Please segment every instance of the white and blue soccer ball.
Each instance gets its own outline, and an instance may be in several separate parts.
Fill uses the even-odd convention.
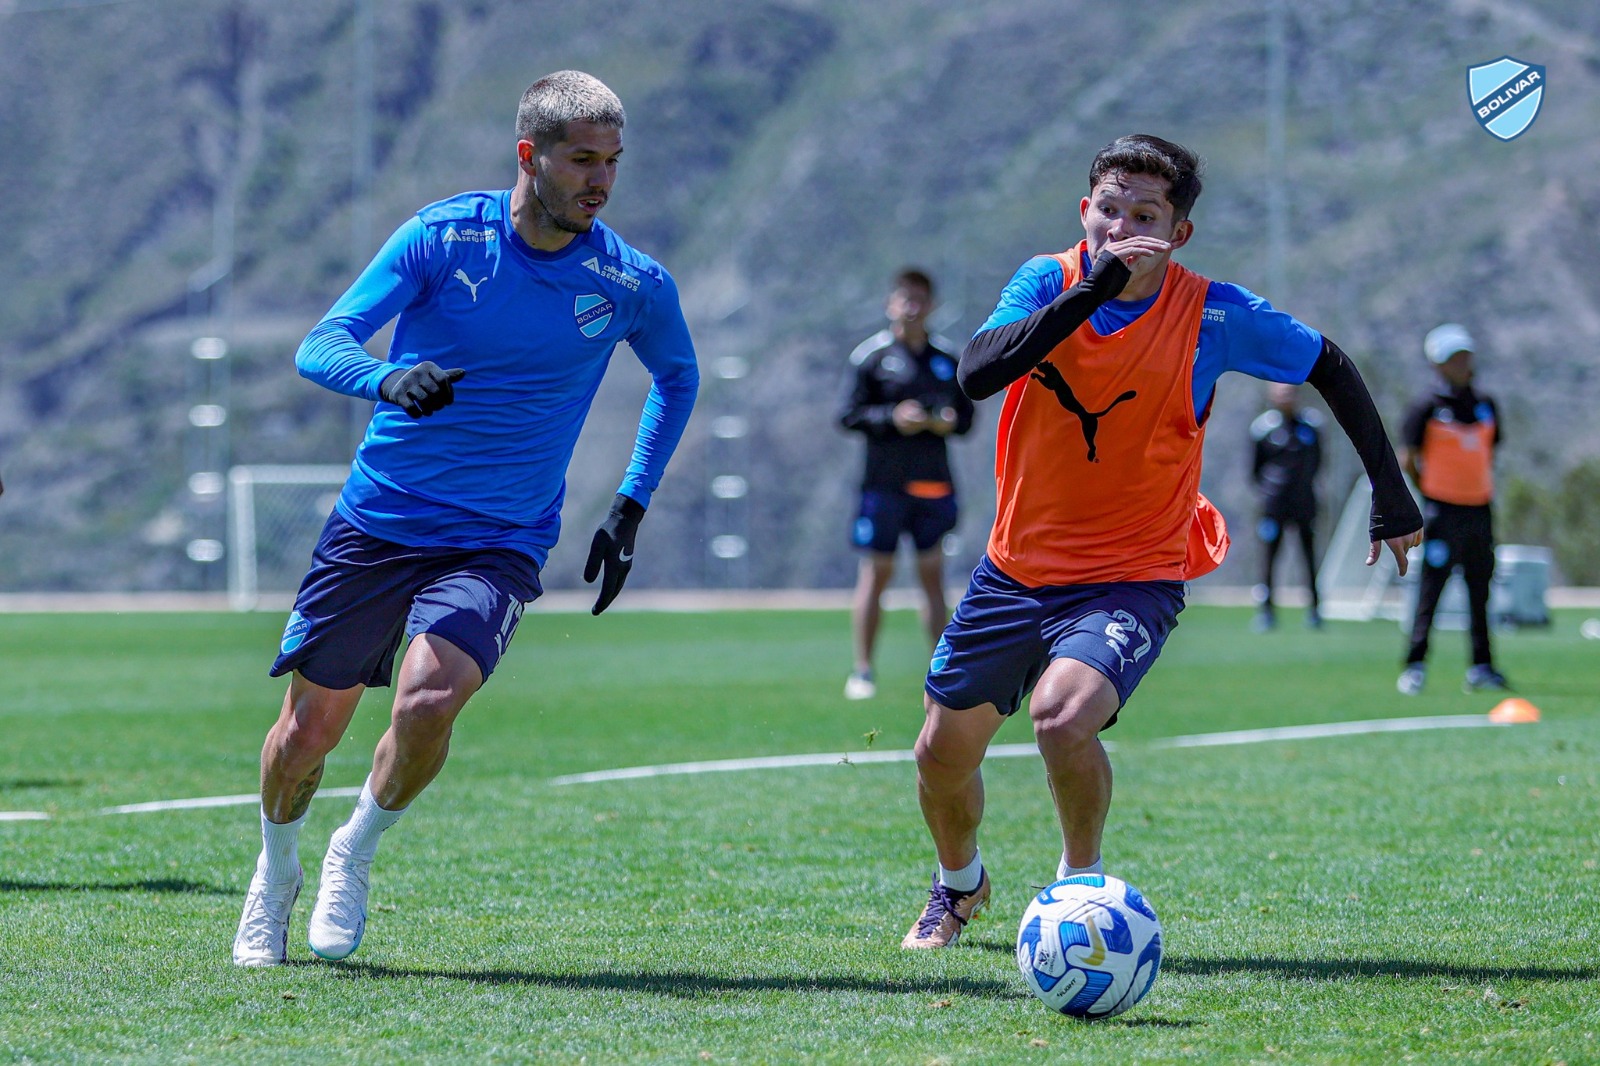
[[[1047,886],[1031,901],[1022,918],[1017,941],[1017,962],[1029,990],[1051,1009],[1070,1016],[1089,1019],[1113,1017],[1135,1005],[1148,993],[1159,971],[1162,952],[1161,926],[1156,914],[1138,890],[1119,879],[1101,874],[1072,875]]]

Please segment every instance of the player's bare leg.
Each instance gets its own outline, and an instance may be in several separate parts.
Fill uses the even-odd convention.
[[[362,687],[338,690],[318,686],[296,673],[292,678],[279,718],[265,738],[261,756],[262,835],[263,843],[236,934],[232,955],[237,966],[273,966],[285,962],[289,917],[304,880],[296,848],[298,834],[314,794],[321,781],[326,755],[336,746],[350,722],[363,691]]]
[[[261,755],[261,790],[263,811],[269,820],[278,823],[293,822],[305,814],[322,777],[325,756],[338,744],[349,724],[364,691],[364,686],[338,690],[315,685],[295,672],[278,719],[265,738]]]
[[[929,648],[936,646],[949,619],[944,590],[944,560],[942,546],[937,545],[927,551],[918,553],[916,559],[917,576],[924,595],[921,617],[925,633],[929,636]]]
[[[935,845],[940,871],[935,874],[927,905],[901,944],[907,948],[936,948],[954,945],[967,921],[987,903],[990,883],[979,861],[977,832],[983,816],[984,798],[981,763],[989,743],[1005,720],[989,702],[970,709],[952,710],[925,696],[925,722],[915,746],[919,804]],[[951,872],[964,872],[975,880],[968,888],[959,888],[946,883]]]
[[[371,777],[372,791],[380,806],[390,810],[403,809],[435,778],[446,758],[454,721],[470,697],[482,686],[482,675],[474,659],[451,642],[427,633],[419,635],[411,644],[401,665],[390,727],[376,746]]]
[[[873,662],[882,613],[881,598],[894,573],[895,557],[893,553],[872,552],[861,556],[858,566],[858,575],[852,602],[852,627],[855,663],[844,692],[848,699],[868,699],[876,694],[873,678]]]
[[[1112,792],[1112,767],[1097,734],[1120,706],[1117,691],[1103,673],[1086,663],[1065,658],[1052,661],[1034,690],[1030,704],[1030,713],[1062,829],[1064,862],[1068,867],[1080,870],[1095,866],[1101,859],[1101,840]]]
[[[350,820],[333,833],[326,855],[307,937],[315,954],[330,961],[345,958],[357,949],[364,933],[371,864],[382,832],[395,823],[408,805],[433,780],[444,764],[455,719],[484,680],[475,659],[449,641],[426,633],[414,638],[400,667],[390,727],[378,743],[370,776]]]

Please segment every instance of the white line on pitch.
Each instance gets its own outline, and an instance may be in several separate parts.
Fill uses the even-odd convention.
[[[760,757],[631,767],[569,775],[552,779],[550,784],[563,785],[675,775],[687,775],[761,769],[803,767],[845,763],[856,764],[911,761],[914,756],[911,750],[882,750],[878,751],[822,753]],[[987,754],[991,757],[1013,757],[1038,754],[1034,744],[1005,744],[992,746]]]
[[[1309,739],[1347,735],[1463,728],[1494,727],[1510,724],[1491,721],[1485,715],[1459,715],[1352,721],[1314,725],[1280,727],[1172,737],[1151,742],[1151,747],[1168,748],[1183,748],[1238,745],[1284,740]]]
[[[1497,727],[1506,724],[1493,722],[1483,715],[1458,715],[1366,720],[1189,735],[1153,740],[1149,748],[1183,748],[1225,746],[1349,735],[1461,728]],[[912,761],[914,754],[910,749],[877,751],[800,754],[629,767],[568,775],[551,779],[552,785],[566,785],[667,776],[843,764],[862,764]],[[252,793],[129,804],[100,809],[96,814],[112,815],[244,805],[260,802],[258,793]],[[989,748],[987,758],[1008,758],[1038,756],[1034,743],[997,744]],[[46,812],[0,811],[0,821],[50,820],[51,815]],[[328,798],[359,796],[360,786],[320,789],[317,795]],[[1115,749],[1113,742],[1106,742],[1107,749]]]
[[[145,813],[169,810],[179,810],[255,804],[260,802],[260,793],[243,794],[148,802],[116,806],[98,810],[96,814],[107,815]],[[320,789],[316,796],[331,798],[357,796],[361,793],[361,786]]]
[[[1178,748],[1224,746],[1348,735],[1455,728],[1471,728],[1501,725],[1480,714],[1355,721],[1202,734],[1163,738],[1149,743],[1153,748]],[[840,764],[881,763],[911,761],[915,754],[909,750],[877,751],[776,756],[629,767],[567,775],[551,779],[552,785],[568,785],[667,776]],[[1031,743],[993,745],[987,752],[987,758],[1038,756],[1037,746]],[[1106,741],[1106,748],[1113,749],[1113,743]]]
[[[103,816],[246,805],[260,803],[260,793],[251,793],[148,802],[122,805],[99,809],[94,814]],[[17,811],[0,811],[0,822],[13,821],[51,820],[53,816],[47,812]],[[320,789],[316,795],[329,798],[352,797],[360,794],[361,786]]]

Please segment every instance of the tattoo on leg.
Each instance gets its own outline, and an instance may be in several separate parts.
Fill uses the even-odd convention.
[[[289,821],[293,821],[305,814],[322,778],[326,762],[319,762],[316,768],[297,787],[292,798]]]

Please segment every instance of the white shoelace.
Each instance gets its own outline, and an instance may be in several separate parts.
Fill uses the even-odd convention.
[[[263,882],[253,884],[245,905],[242,928],[245,944],[252,948],[277,949],[277,938],[285,932],[288,922],[288,916],[301,884],[297,880],[280,885]]]
[[[364,910],[364,902],[369,886],[371,860],[360,860],[345,854],[341,861],[324,867],[324,882],[319,897],[324,893],[328,903],[326,910],[329,917],[347,923],[351,917],[351,909],[357,910],[357,919]]]

